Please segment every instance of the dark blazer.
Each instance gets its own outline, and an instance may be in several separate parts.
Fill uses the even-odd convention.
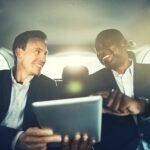
[[[27,97],[27,101],[24,114],[23,126],[23,130],[25,130],[30,127],[37,126],[38,124],[35,116],[33,112],[31,107],[31,103],[35,101],[40,101],[44,100],[55,99],[57,94],[57,90],[55,82],[51,79],[43,75],[41,75],[37,77],[37,76],[32,79],[30,85]],[[11,95],[11,91],[12,83],[11,77],[10,70],[2,70],[4,71],[0,71],[0,123],[4,119],[9,107]],[[7,128],[9,127],[0,126],[0,150],[11,150],[11,147],[12,141],[14,137],[18,131],[17,129]]]
[[[140,121],[138,125],[136,125],[132,115],[123,117],[112,115],[107,114],[103,114],[102,127],[102,141],[99,143],[95,145],[95,149],[104,150],[136,150],[136,148],[140,140],[141,136],[146,140],[150,142],[150,125],[149,121]],[[135,99],[139,100],[137,99],[140,97],[150,98],[150,65],[144,64],[135,64],[134,67],[134,91]],[[89,76],[89,93],[91,94],[101,90],[107,90],[116,89],[120,90],[116,82],[111,70],[105,68]],[[140,114],[138,118],[142,117],[140,116]]]

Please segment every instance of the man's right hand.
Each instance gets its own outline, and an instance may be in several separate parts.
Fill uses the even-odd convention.
[[[110,92],[106,91],[101,91],[95,94],[100,95],[104,98],[104,104],[105,104],[103,109],[103,113],[113,114],[116,115],[120,116],[135,115],[141,114],[145,112],[146,104],[147,103],[143,100],[136,100],[125,95],[119,91],[118,90],[114,90]]]
[[[47,148],[47,143],[57,142],[61,142],[61,136],[56,134],[53,134],[53,131],[50,129],[41,129],[36,127],[34,128],[30,128],[28,129],[19,136],[16,146],[17,149],[22,150],[46,150]]]

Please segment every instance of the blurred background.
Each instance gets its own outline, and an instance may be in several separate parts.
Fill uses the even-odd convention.
[[[94,50],[94,41],[98,33],[103,30],[109,28],[115,28],[120,30],[130,42],[131,46],[131,50],[135,52],[138,62],[146,63],[150,63],[150,26],[150,0],[0,0],[0,69],[10,68],[13,64],[11,49],[13,41],[16,35],[24,31],[30,30],[37,29],[44,31],[48,36],[48,46],[49,54],[47,58],[47,62],[43,69],[43,73],[48,76],[55,79],[62,79],[62,71],[65,66],[70,65],[83,65],[88,67],[90,74],[104,67],[101,65],[96,57]]]

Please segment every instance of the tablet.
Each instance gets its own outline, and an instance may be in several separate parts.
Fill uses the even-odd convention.
[[[62,135],[69,135],[70,137],[74,136],[78,132],[82,134],[87,132],[90,137],[95,137],[97,142],[101,141],[100,140],[101,134],[102,110],[102,97],[98,96],[88,96],[90,97],[73,98],[56,100],[52,100],[46,101],[36,102],[32,103],[32,106],[41,127],[44,128],[51,128],[57,133]]]

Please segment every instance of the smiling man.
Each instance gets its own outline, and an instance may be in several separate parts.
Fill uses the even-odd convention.
[[[150,91],[149,93],[150,85],[150,65],[146,64],[138,64],[132,60],[129,56],[127,51],[128,47],[128,42],[120,31],[115,29],[110,29],[100,32],[97,37],[95,44],[97,56],[100,62],[107,67],[93,74],[89,77],[90,89],[90,93],[94,93],[102,95],[104,99],[104,109],[102,131],[102,142],[95,145],[95,149],[108,150],[145,150],[150,149],[150,134],[149,130],[150,124],[149,122],[150,118]]]
[[[57,94],[56,93],[57,89],[54,81],[51,79],[41,74],[41,70],[46,60],[47,50],[46,35],[41,31],[32,30],[34,31],[27,31],[20,34],[15,38],[13,45],[13,49],[15,61],[15,66],[10,70],[6,70],[0,71],[0,150],[7,150],[16,149],[25,150],[38,149],[45,150],[47,147],[47,143],[56,142],[61,142],[61,136],[54,134],[51,129],[42,129],[38,128],[38,124],[35,117],[31,106],[32,102],[44,100],[55,99]]]
[[[20,34],[16,37],[13,44],[14,62],[15,66],[10,70],[4,70],[0,71],[0,150],[44,150],[48,149],[53,150],[59,149],[68,150],[90,150],[92,145],[96,141],[93,139],[88,139],[88,135],[82,136],[79,134],[72,138],[66,136],[67,138],[64,137],[63,141],[60,145],[62,139],[61,135],[55,134],[52,129],[42,129],[40,128],[32,109],[32,102],[38,101],[49,100],[58,98],[58,94],[57,89],[55,82],[51,79],[41,74],[41,70],[46,61],[47,49],[46,35],[42,31],[36,30],[27,31]]]

